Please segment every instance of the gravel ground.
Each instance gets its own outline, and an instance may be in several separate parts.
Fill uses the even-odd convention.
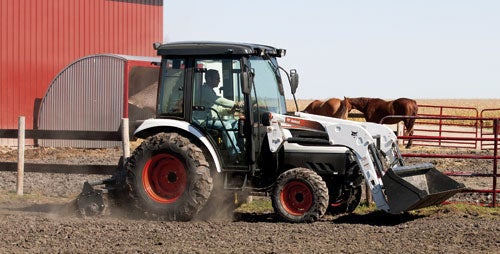
[[[58,174],[42,173],[25,173],[24,196],[16,196],[16,172],[0,172],[0,253],[87,253],[91,251],[102,253],[294,253],[388,253],[500,253],[500,214],[485,215],[466,210],[458,210],[451,206],[443,206],[428,215],[409,213],[398,215],[390,215],[383,212],[361,213],[357,211],[351,215],[328,216],[317,222],[309,224],[292,224],[283,222],[270,213],[236,213],[233,220],[177,222],[152,221],[122,217],[119,213],[93,218],[80,218],[72,213],[69,204],[80,191],[84,180],[96,180],[105,177],[101,175]],[[116,164],[120,155],[120,149],[73,149],[40,148],[26,150],[27,162],[47,163],[90,164]],[[491,172],[491,162],[450,159],[443,160],[430,159],[437,167],[445,171],[467,169],[462,171]],[[469,187],[480,187],[491,188],[491,181],[473,178],[458,178]],[[0,147],[0,161],[15,161],[17,157],[15,150]],[[455,200],[468,202],[488,201],[488,197],[458,194]],[[413,158],[407,160],[410,164],[426,160]]]

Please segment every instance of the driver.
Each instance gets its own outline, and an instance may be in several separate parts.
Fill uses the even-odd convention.
[[[208,69],[205,74],[205,82],[201,89],[201,99],[202,105],[209,109],[211,108],[218,112],[220,117],[227,115],[234,109],[242,106],[244,102],[236,102],[217,95],[214,90],[220,84],[220,75],[218,71],[214,69]],[[228,149],[229,155],[233,158],[240,154],[240,150],[238,146],[234,131],[222,131],[223,135],[224,141]],[[221,121],[213,110],[211,110],[210,114],[212,118],[213,127],[223,130],[223,126],[227,130],[237,129],[237,121],[232,117]]]
[[[218,71],[213,69],[209,69],[205,74],[205,82],[202,88],[202,104],[208,107],[216,110],[219,114],[224,112],[228,112],[232,109],[237,107],[241,107],[243,102],[236,102],[217,95],[213,89],[218,87],[220,80],[220,76]],[[213,117],[217,117],[214,111],[213,113]]]

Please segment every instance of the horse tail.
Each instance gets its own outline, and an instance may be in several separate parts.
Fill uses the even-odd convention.
[[[310,111],[311,104],[310,104],[306,106],[307,107],[300,112],[303,112],[308,113],[309,109]]]
[[[406,135],[408,136],[412,136],[414,132],[414,126],[416,119],[417,118],[410,118],[405,121]],[[418,105],[415,100],[411,100],[412,102],[413,103],[409,104],[409,110],[407,115],[412,117],[416,117],[418,114]],[[409,139],[407,144],[406,147],[406,148],[410,148],[412,145],[412,139]]]
[[[300,112],[310,113],[313,103],[311,103],[307,105],[305,109],[304,109]]]
[[[341,99],[339,107],[333,116],[337,118],[346,119],[347,119],[349,111],[348,106],[347,108],[346,101]]]
[[[406,130],[405,136],[412,136],[414,132],[414,124],[416,119],[414,118],[409,118],[411,119],[406,119],[406,121],[404,121]],[[412,140],[413,139],[409,138],[407,143],[406,148],[411,148],[412,144]]]
[[[317,108],[318,103],[322,103],[322,102],[318,100],[314,100],[314,101],[308,104],[305,109],[300,112],[308,113],[312,113],[311,114],[315,113],[315,109]]]
[[[418,114],[418,105],[415,100],[414,109],[414,115],[417,116]]]

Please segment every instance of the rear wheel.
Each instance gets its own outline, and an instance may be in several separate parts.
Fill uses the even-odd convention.
[[[313,222],[320,218],[325,214],[328,204],[328,190],[326,184],[318,174],[311,170],[304,168],[295,168],[284,172],[278,178],[272,194],[272,204],[276,213],[289,222]]]
[[[129,195],[135,207],[149,217],[160,219],[185,221],[193,218],[202,208],[210,195],[213,186],[207,162],[200,148],[194,144],[188,139],[176,133],[160,133],[145,140],[134,152],[127,163],[127,184]]]

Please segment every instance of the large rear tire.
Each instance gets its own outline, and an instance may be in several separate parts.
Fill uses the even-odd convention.
[[[134,151],[127,164],[127,174],[126,185],[132,202],[136,208],[150,218],[166,220],[188,221],[192,219],[201,209],[205,204],[212,190],[213,185],[209,170],[208,164],[200,148],[195,145],[188,139],[176,133],[160,133],[147,139]]]
[[[305,222],[313,222],[319,219],[325,214],[328,204],[328,189],[326,184],[321,177],[315,172],[306,168],[295,168],[284,172],[278,178],[272,194],[272,204],[275,212],[287,221],[296,223]]]

